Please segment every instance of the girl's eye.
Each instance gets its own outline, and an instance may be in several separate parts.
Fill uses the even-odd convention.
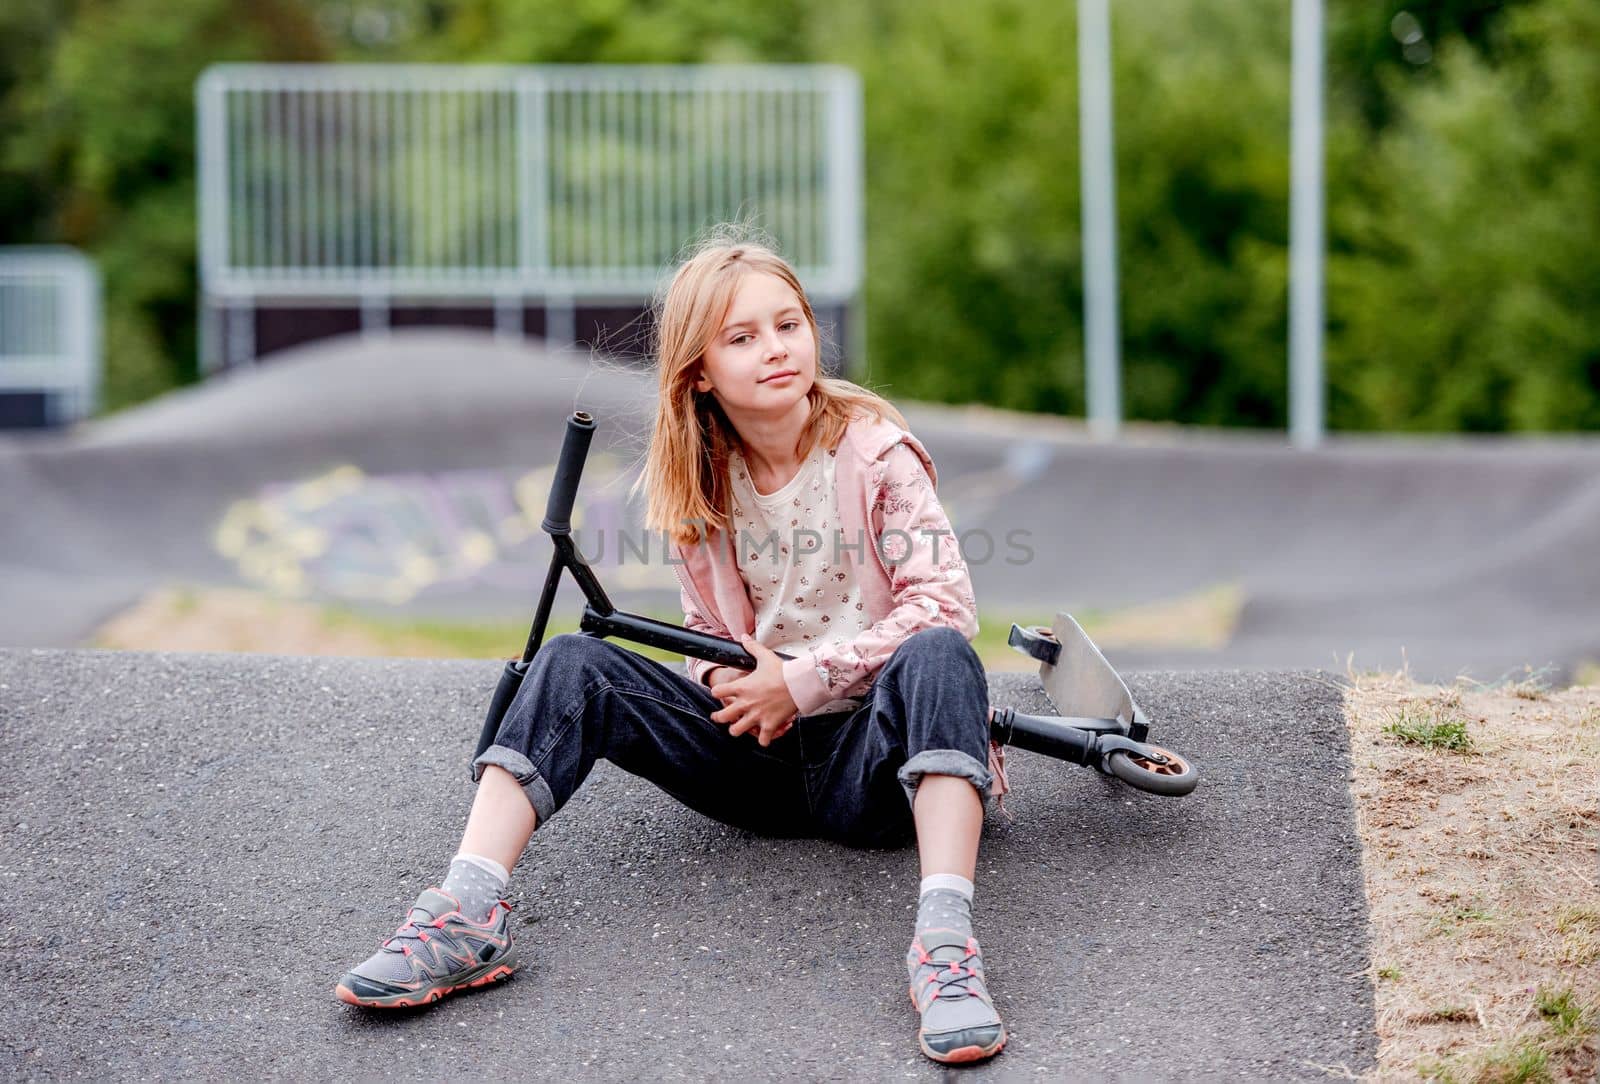
[[[747,333],[741,333],[729,341],[729,345],[742,345],[753,337]],[[797,329],[800,325],[799,321],[795,320],[789,320],[780,325],[780,329]]]

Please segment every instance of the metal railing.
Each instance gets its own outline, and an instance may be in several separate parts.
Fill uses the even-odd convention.
[[[64,246],[0,246],[0,394],[37,394],[43,397],[47,424],[61,424],[84,418],[97,407],[101,372],[101,290],[99,273],[93,263],[78,251]]]
[[[477,302],[497,305],[644,302],[688,240],[718,221],[753,220],[775,238],[819,301],[846,301],[858,290],[862,266],[861,90],[853,70],[827,65],[653,66],[221,65],[208,69],[197,85],[203,307],[358,304],[381,325],[387,305],[424,301]],[[249,342],[210,341],[206,355],[249,353]]]

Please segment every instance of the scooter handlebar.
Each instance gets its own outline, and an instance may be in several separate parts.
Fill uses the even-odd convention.
[[[585,411],[575,411],[568,420],[565,435],[556,470],[547,501],[547,507],[542,529],[553,534],[570,534],[570,517],[589,448],[596,426],[594,418]]]

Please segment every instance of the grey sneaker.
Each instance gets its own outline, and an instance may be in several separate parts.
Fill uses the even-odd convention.
[[[910,998],[921,1015],[919,1045],[926,1056],[944,1064],[957,1064],[982,1060],[1000,1052],[1008,1036],[985,987],[981,950],[976,939],[953,930],[925,930],[913,940],[906,962],[911,973]]]
[[[518,965],[508,920],[511,904],[500,899],[482,924],[461,914],[457,900],[432,886],[421,893],[404,922],[376,953],[346,973],[335,986],[335,996],[347,1003],[366,1007],[389,1008],[424,1005],[462,989],[488,985],[509,977]]]

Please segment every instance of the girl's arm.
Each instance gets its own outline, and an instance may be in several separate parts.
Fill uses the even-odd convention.
[[[697,631],[729,639],[735,638],[729,629],[719,621],[701,613],[692,601],[686,589],[680,587],[681,604],[685,614],[684,627],[693,631]],[[705,685],[708,672],[719,665],[706,660],[686,656],[686,673],[692,680]]]
[[[796,658],[783,663],[784,679],[802,716],[832,700],[860,696],[870,686],[872,677],[907,637],[925,628],[953,626],[970,641],[978,632],[977,610],[970,577],[947,516],[918,454],[902,442],[890,449],[874,478],[874,498],[871,514],[874,543],[881,538],[895,603],[889,613],[849,641],[810,646]]]

